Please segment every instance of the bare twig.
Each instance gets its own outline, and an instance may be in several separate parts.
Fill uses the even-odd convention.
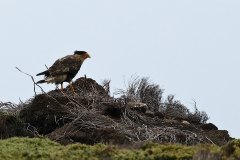
[[[32,75],[28,74],[29,73],[24,72],[17,67],[16,68],[17,70],[22,73],[30,77],[32,80],[34,84],[34,90],[35,96],[37,95],[36,91],[36,87],[35,86],[38,86],[44,94],[45,94],[49,97],[56,101],[56,102],[60,104],[60,102],[58,102],[58,100],[51,96],[43,90],[43,88],[35,82],[35,80]]]
[[[215,145],[215,144],[211,139],[206,136],[204,137],[213,144]]]
[[[35,81],[32,75],[29,74],[24,72],[17,67],[16,68],[17,70],[22,73],[30,77],[31,77],[32,80],[34,84],[34,89],[35,97],[37,95],[36,91],[36,87],[35,86],[37,85],[42,89]]]

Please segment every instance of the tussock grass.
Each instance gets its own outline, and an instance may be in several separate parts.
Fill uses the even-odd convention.
[[[100,144],[93,145],[77,144],[73,144],[65,146],[49,140],[44,138],[8,138],[10,139],[0,140],[0,156],[2,160],[26,160],[34,160],[38,159],[45,160],[62,160],[66,159],[71,160],[77,159],[86,160],[96,160],[100,159],[111,160],[154,160],[158,159],[165,160],[186,160],[190,159],[197,160],[205,160],[209,159],[214,160],[221,159],[225,160],[230,159],[240,159],[240,140],[232,141],[222,147],[214,145],[200,145],[190,146],[175,144],[170,144],[162,145],[155,143],[149,142],[136,146],[136,145],[131,148],[125,148],[117,146]]]
[[[13,159],[17,160],[26,159],[30,160],[41,159],[66,159],[70,160],[75,159],[87,159],[91,160],[104,159],[115,159],[119,160],[126,159],[130,160],[145,159],[173,159],[190,159],[194,153],[194,149],[188,146],[176,145],[162,145],[151,143],[144,145],[138,149],[121,149],[115,146],[99,144],[93,146],[81,144],[75,144],[64,146],[46,139],[32,138],[9,138],[11,139],[1,140],[0,143],[0,155],[1,159],[11,160]]]

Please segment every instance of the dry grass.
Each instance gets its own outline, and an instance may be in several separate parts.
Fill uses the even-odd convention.
[[[129,83],[126,89],[118,90],[119,98],[110,97],[110,80],[105,80],[102,86],[98,84],[93,80],[85,77],[76,80],[73,85],[77,94],[73,94],[69,86],[62,91],[56,90],[37,95],[28,102],[17,105],[9,103],[0,103],[0,109],[13,113],[20,118],[27,126],[28,133],[39,136],[39,134],[45,135],[52,139],[64,144],[76,142],[91,144],[99,143],[130,144],[152,141],[159,143],[180,143],[190,145],[200,143],[216,143],[204,135],[200,125],[206,123],[208,117],[205,112],[201,112],[196,108],[193,113],[188,110],[187,107],[177,100],[170,94],[164,102],[162,97],[163,91],[157,84],[153,83],[147,78],[136,78]],[[224,139],[227,141],[229,137],[221,137],[220,135],[219,139]],[[182,120],[186,121],[190,124],[183,124]],[[219,144],[224,142],[219,142],[217,138]]]

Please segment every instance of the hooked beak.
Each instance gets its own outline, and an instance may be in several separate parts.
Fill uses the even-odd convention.
[[[87,52],[86,56],[87,58],[91,58],[91,57]]]

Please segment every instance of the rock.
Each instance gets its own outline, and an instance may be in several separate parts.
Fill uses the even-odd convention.
[[[143,112],[143,113],[146,112],[146,111],[148,108],[147,104],[139,102],[128,102],[126,106],[134,110],[137,110]]]
[[[218,130],[218,129],[215,125],[211,123],[206,123],[208,124],[202,124],[200,127],[201,129],[206,130]]]
[[[192,124],[187,121],[183,120],[182,123],[184,124],[189,125]]]

